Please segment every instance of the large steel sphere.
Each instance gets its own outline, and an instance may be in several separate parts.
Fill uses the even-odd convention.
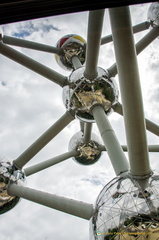
[[[151,3],[151,4],[148,10],[148,20],[151,24],[152,27],[159,27],[159,2],[155,2]]]
[[[19,197],[13,196],[8,195],[7,190],[8,186],[13,183],[20,185],[24,185],[25,179],[24,173],[20,170],[18,170],[15,166],[10,163],[10,161],[6,160],[3,158],[1,158],[0,161],[0,214],[2,214],[8,211],[14,207],[19,201]]]
[[[82,131],[79,131],[72,137],[69,143],[69,151],[76,150],[79,152],[79,155],[74,157],[73,160],[83,165],[90,165],[95,163],[96,162],[97,162],[101,155],[101,149],[100,151],[101,142],[97,134],[93,133],[91,135],[91,139],[89,142],[85,143],[84,142],[84,136]]]
[[[146,179],[137,180],[133,179],[130,175],[123,177],[116,177],[106,185],[99,195],[96,202],[96,208],[95,213],[91,220],[91,232],[90,239],[95,240],[159,240],[159,177],[158,173]]]
[[[91,110],[93,106],[97,104],[102,106],[106,113],[107,114],[111,113],[112,111],[112,105],[113,105],[117,102],[118,98],[118,89],[114,79],[113,78],[109,78],[108,72],[101,68],[98,68],[98,76],[93,80],[86,79],[84,76],[84,67],[81,67],[72,72],[69,79],[70,81],[70,85],[63,88],[63,100],[66,107],[66,109],[71,110],[69,109],[75,110],[76,114],[76,117],[85,122],[94,122],[94,119],[92,113],[91,115]]]
[[[72,59],[73,56],[78,56],[79,59],[82,65],[85,61],[85,41],[81,36],[74,34],[68,34],[70,35],[63,36],[57,43],[56,47],[61,48],[62,48],[64,54],[60,55],[55,54],[55,58],[59,66],[65,70],[73,70]]]

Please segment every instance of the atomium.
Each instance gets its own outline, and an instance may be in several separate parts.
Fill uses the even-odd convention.
[[[95,105],[101,105],[108,116],[112,111],[112,105],[114,105],[118,100],[118,89],[114,78],[110,78],[108,72],[102,68],[98,67],[97,72],[98,70],[98,75],[95,79],[91,80],[88,79],[84,77],[84,67],[82,67],[77,69],[72,72],[69,78],[70,82],[69,86],[64,87],[63,90],[63,98],[64,106],[65,104],[67,110],[71,110],[69,109],[75,110],[76,114],[76,117],[82,121],[87,122],[94,122],[94,119],[92,114],[91,113],[91,108]]]
[[[154,172],[151,177],[149,177],[146,179],[137,179],[128,174],[124,177],[120,176],[115,178],[108,183],[103,189],[99,195],[96,202],[96,208],[95,213],[91,220],[91,225],[92,239],[98,240],[137,239],[158,239],[159,233],[159,172]],[[144,188],[142,182],[145,182]]]
[[[114,8],[108,9],[112,34],[102,37],[102,31],[105,9],[89,11],[87,42],[80,36],[75,34],[66,35],[60,38],[55,47],[22,39],[3,35],[0,29],[0,53],[5,56],[53,82],[63,88],[63,103],[66,109],[65,113],[23,152],[11,163],[2,159],[0,163],[0,214],[5,213],[16,205],[21,197],[40,204],[90,221],[91,239],[96,240],[157,240],[159,235],[159,173],[151,171],[148,149],[159,152],[159,146],[154,145],[148,146],[146,139],[146,127],[150,132],[159,136],[158,126],[145,118],[144,113],[137,60],[137,55],[159,36],[159,2],[151,4],[148,14],[148,21],[132,26],[129,7]],[[102,151],[106,151],[117,176],[106,185],[98,196],[95,205],[87,203],[25,187],[25,177],[41,171],[70,158],[84,166],[92,165],[100,159]],[[76,118],[79,123],[79,131],[70,139],[67,153],[62,153],[63,146],[60,146],[60,154],[49,159],[28,167],[24,168],[24,173],[21,169],[54,138]],[[42,64],[19,51],[6,45],[12,45],[55,54],[56,63],[63,69],[71,71],[70,75],[65,76]],[[114,111],[123,116],[124,120],[127,146],[121,146],[112,127],[108,117]],[[106,70],[98,66],[100,46],[112,41],[115,54],[116,62]],[[138,33],[151,27],[150,31],[134,45],[133,33]],[[96,123],[104,145],[98,137],[92,130],[92,123]],[[119,98],[119,93],[115,78],[118,73],[121,92],[121,104]],[[54,106],[60,108],[56,100],[51,95]],[[5,93],[7,88],[2,80],[1,85]],[[124,154],[124,147],[129,155]],[[48,177],[56,177],[51,173]],[[51,153],[57,152],[51,148]],[[73,176],[75,169],[71,169]]]
[[[98,160],[101,156],[101,152],[100,145],[101,147],[101,142],[97,134],[96,134],[92,132],[91,136],[91,140],[90,140],[87,142],[84,141],[84,136],[81,130],[80,132],[78,132],[70,139],[69,146],[69,150],[75,150],[79,152],[78,156],[75,156],[73,159],[77,162],[83,165],[89,165],[93,164],[98,161]]]
[[[0,214],[2,214],[8,211],[14,207],[19,201],[20,199],[19,197],[13,196],[8,195],[7,190],[7,189],[9,185],[14,183],[20,186],[24,186],[25,184],[25,176],[23,172],[15,167],[11,162],[3,158],[1,158],[0,163]]]

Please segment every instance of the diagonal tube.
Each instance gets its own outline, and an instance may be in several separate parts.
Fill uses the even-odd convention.
[[[12,196],[17,196],[28,200],[37,203],[51,208],[57,210],[82,218],[88,220],[93,216],[94,211],[93,204],[86,203],[81,201],[71,199],[44,192],[33,189],[26,187],[19,186],[15,184],[11,184],[8,189],[8,194]]]
[[[152,29],[140,40],[139,41],[136,45],[136,53],[139,54],[150,44],[159,36],[159,27],[158,29],[157,27]]]
[[[123,106],[123,111],[128,149],[128,152],[130,164],[130,174],[142,176],[152,173],[151,172],[148,153],[145,124],[140,82],[137,61],[136,53],[133,36],[130,16],[129,7],[121,7],[119,8],[113,8],[109,9],[110,18],[113,37],[116,59],[119,77],[119,81]]]
[[[59,85],[62,87],[69,83],[66,77],[62,75],[40,63],[30,58],[10,47],[2,43],[0,43],[0,53],[14,61],[20,64],[37,73]]]
[[[29,176],[33,174],[43,170],[50,167],[63,161],[72,157],[74,157],[78,155],[79,153],[76,151],[75,150],[67,152],[55,157],[42,162],[29,167],[24,169],[24,172],[26,176]]]
[[[35,50],[37,50],[45,52],[52,53],[60,55],[63,53],[62,49],[60,48],[53,47],[45,44],[33,42],[34,41],[30,41],[18,38],[8,36],[4,35],[2,38],[3,43],[10,45],[21,47],[27,48]]]
[[[140,40],[139,41],[136,45],[136,51],[137,55],[139,54],[150,44],[159,36],[159,27],[158,29],[157,27],[152,29]],[[111,76],[115,77],[117,73],[117,66],[115,62],[109,69],[107,69],[110,75]]]
[[[145,119],[146,123],[146,129],[156,135],[159,136],[159,126],[151,121],[147,119]]]
[[[151,152],[159,152],[159,145],[148,145],[148,151]],[[125,145],[121,145],[121,149],[122,148],[124,152],[128,151],[127,146]],[[104,145],[102,145],[99,147],[101,151],[107,151],[107,150]]]
[[[87,79],[92,80],[97,77],[98,73],[97,72],[97,68],[99,52],[101,41],[101,36],[103,23],[104,11],[106,10],[97,10],[93,11],[90,11],[89,14],[88,27],[87,36],[86,55],[86,61],[84,75]]]
[[[124,172],[128,171],[129,167],[127,160],[123,151],[110,124],[107,116],[105,113],[104,109],[100,106],[94,106],[92,110],[92,112],[102,138],[106,149],[110,159],[116,175],[118,175]]]
[[[151,121],[145,118],[146,129],[157,136],[159,136],[159,126]],[[122,105],[119,103],[116,104],[112,107],[116,113],[117,113],[123,116],[123,112]]]
[[[145,30],[149,28],[150,24],[147,20],[146,22],[141,23],[136,25],[132,27],[133,31],[133,33],[137,33]],[[113,41],[112,35],[108,35],[104,37],[101,39],[101,45],[108,43]]]
[[[59,119],[45,132],[29,147],[15,160],[13,161],[16,167],[20,169],[30,161],[43,147],[47,144],[59,133],[73,120],[74,120],[74,115],[71,114],[73,113],[67,112]]]

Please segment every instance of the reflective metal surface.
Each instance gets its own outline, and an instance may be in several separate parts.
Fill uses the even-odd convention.
[[[85,61],[85,41],[81,36],[73,34],[68,34],[70,35],[63,36],[57,43],[56,47],[64,49],[63,50],[63,55],[55,55],[55,58],[60,67],[64,69],[65,70],[73,70],[72,59],[73,56],[78,56],[79,59],[82,65]]]
[[[8,161],[3,158],[1,158],[0,161],[0,214],[2,214],[8,211],[14,207],[19,201],[19,197],[9,196],[7,192],[8,185],[14,183],[18,184],[19,185],[24,185],[25,181],[25,177],[23,172],[19,170]]]
[[[73,158],[75,161],[83,165],[90,165],[96,162],[97,162],[101,155],[101,151],[99,147],[101,144],[101,143],[97,134],[93,133],[91,135],[91,139],[89,142],[85,143],[84,142],[84,137],[82,132],[80,131],[81,132],[77,132],[71,139],[69,143],[69,150],[77,150],[79,153],[79,155]]]
[[[159,27],[159,2],[155,2],[151,3],[151,4],[148,11],[148,20],[151,24],[152,27]]]
[[[106,185],[99,195],[96,202],[96,210],[94,215],[91,220],[90,232],[90,239],[99,240],[123,240],[127,239],[132,240],[136,239],[141,240],[147,239],[151,240],[155,240],[159,239],[159,173],[155,173],[147,179],[134,179],[129,175],[122,177],[116,177]]]
[[[94,119],[92,114],[91,113],[91,108],[95,105],[97,104],[102,106],[107,114],[111,113],[112,111],[112,105],[113,105],[117,102],[118,98],[118,89],[114,79],[113,78],[109,78],[108,72],[101,68],[98,68],[98,77],[93,80],[89,80],[85,78],[83,74],[84,72],[84,67],[81,67],[72,72],[69,79],[71,83],[69,86],[64,87],[63,92],[63,100],[67,110],[73,109],[71,110],[76,110],[76,117],[85,122],[94,122]]]

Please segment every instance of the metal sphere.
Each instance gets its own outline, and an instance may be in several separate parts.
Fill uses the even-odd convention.
[[[78,56],[79,59],[82,65],[85,61],[85,41],[81,36],[74,34],[70,34],[61,38],[57,43],[56,47],[61,48],[62,48],[64,54],[60,55],[55,54],[55,58],[59,66],[65,70],[73,70],[72,59],[73,56]]]
[[[114,79],[113,78],[109,78],[108,72],[101,68],[98,68],[98,77],[93,80],[86,79],[84,76],[84,67],[82,67],[77,69],[72,72],[69,79],[70,83],[69,87],[68,85],[63,88],[63,100],[64,104],[69,111],[71,109],[76,111],[76,117],[82,121],[87,122],[94,122],[94,119],[92,113],[91,115],[91,110],[93,106],[97,104],[102,106],[106,113],[107,114],[111,113],[112,111],[112,105],[113,105],[117,102],[118,98],[118,89]]]
[[[159,2],[155,2],[151,3],[151,4],[148,10],[148,20],[150,23],[152,27],[159,27]]]
[[[3,158],[1,158],[0,161],[0,214],[2,214],[8,211],[14,207],[19,201],[20,198],[15,196],[12,196],[8,195],[7,190],[8,186],[13,183],[17,184],[18,185],[24,185],[25,179],[24,173],[20,170],[19,170],[7,160],[6,160]]]
[[[90,165],[95,163],[96,162],[97,162],[101,155],[101,152],[100,147],[101,143],[99,138],[97,134],[93,133],[91,135],[91,139],[89,142],[85,143],[84,142],[84,136],[82,132],[80,131],[79,131],[72,137],[69,143],[69,150],[77,150],[79,153],[80,154],[72,159],[83,165]]]
[[[99,195],[96,202],[96,209],[94,215],[91,220],[91,239],[96,240],[136,240],[134,239],[142,240],[146,239],[153,240],[158,240],[159,234],[159,177],[158,173],[146,179],[133,179],[132,176],[128,175],[124,177],[116,177],[106,185]],[[143,187],[141,183],[145,183],[145,187]]]

